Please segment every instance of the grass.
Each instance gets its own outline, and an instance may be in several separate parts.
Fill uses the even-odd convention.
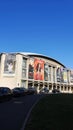
[[[71,94],[52,94],[48,95],[41,99],[38,103],[34,108],[32,111],[30,116],[26,125],[25,130],[73,130],[73,95]]]

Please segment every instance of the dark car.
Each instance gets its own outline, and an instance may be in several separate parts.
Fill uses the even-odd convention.
[[[37,92],[36,88],[32,87],[29,87],[27,91],[28,94],[37,94]]]
[[[52,93],[60,93],[60,90],[56,89],[54,89],[53,88]]]
[[[23,87],[20,87],[20,92],[23,92],[23,95],[26,95],[28,91],[28,89]]]
[[[8,87],[0,87],[0,101],[3,101],[8,100],[12,98],[12,92],[10,88]]]
[[[22,87],[16,87],[12,89],[12,93],[14,97],[20,96],[24,96],[27,92],[27,89]]]
[[[49,93],[49,89],[46,87],[45,87],[41,89],[39,93],[42,94],[48,94]]]

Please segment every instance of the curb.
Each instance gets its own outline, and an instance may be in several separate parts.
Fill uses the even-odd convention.
[[[28,119],[32,110],[41,98],[45,97],[43,96],[42,96],[38,99],[37,100],[32,106],[28,112],[28,113],[25,119],[21,129],[19,130],[24,130]]]

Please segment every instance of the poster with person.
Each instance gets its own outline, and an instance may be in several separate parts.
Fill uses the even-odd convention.
[[[33,79],[34,77],[34,58],[30,58],[29,63],[28,76],[29,79]]]
[[[37,80],[44,80],[44,61],[41,59],[35,58],[34,61],[34,79]]]
[[[15,72],[15,65],[16,55],[14,54],[6,54],[5,58],[4,67],[4,73],[7,74],[14,74]]]

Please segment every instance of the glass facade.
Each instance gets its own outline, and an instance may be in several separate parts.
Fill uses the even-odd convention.
[[[38,58],[33,57],[35,58],[30,58],[28,64],[28,79],[39,80],[47,81],[52,82],[53,81],[54,82],[58,81],[56,82],[62,83],[60,82],[64,83],[67,83],[68,81],[68,74],[66,69],[62,67],[54,67],[47,62],[44,62],[46,61]],[[26,61],[24,58],[23,63],[23,77],[26,77]],[[72,78],[72,73],[71,75],[71,80]]]
[[[21,83],[21,87],[25,87],[26,89],[26,81],[22,80]]]
[[[51,81],[51,66],[49,66],[49,81]]]
[[[53,82],[55,82],[55,67],[53,67]]]
[[[57,61],[41,55],[33,55],[29,54],[25,55],[23,52],[23,54],[17,53],[4,53],[0,55],[0,85],[2,86],[6,86],[6,85],[13,88],[15,86],[23,87],[27,87],[31,85],[32,86],[37,88],[37,90],[41,88],[48,87],[49,89],[49,91],[55,88],[57,89],[60,88],[60,91],[63,92],[68,92],[68,91],[73,93],[73,70],[67,68],[62,64]]]
[[[27,60],[24,58],[23,57],[22,64],[22,78],[26,78],[27,77],[26,72],[27,74]]]

